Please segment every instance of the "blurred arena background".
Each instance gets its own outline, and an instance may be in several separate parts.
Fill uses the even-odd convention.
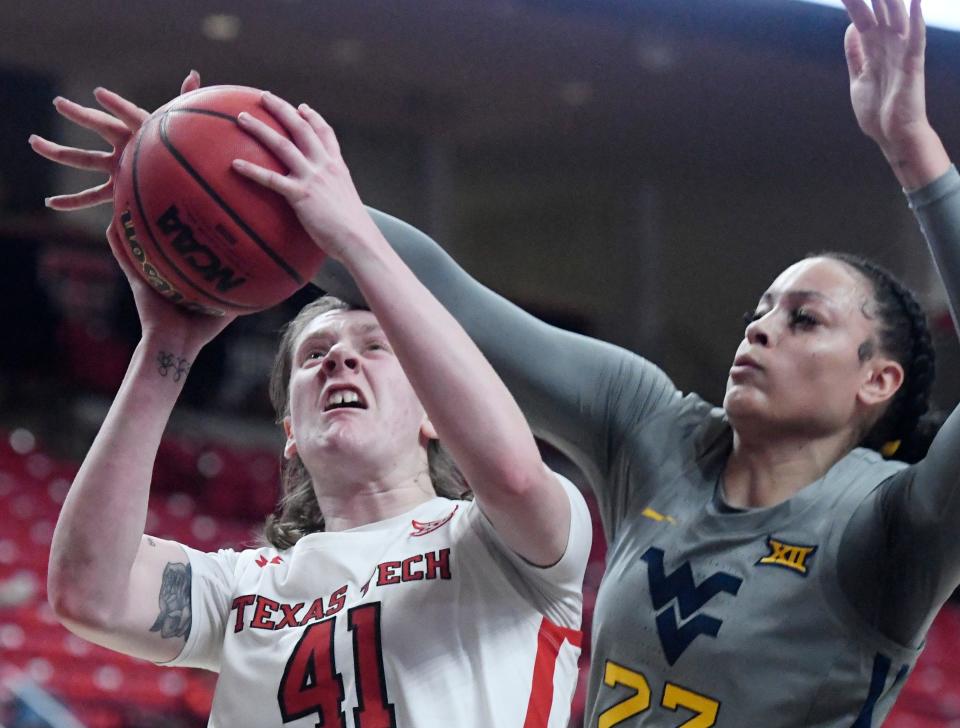
[[[0,724],[11,726],[205,726],[213,675],[163,669],[108,653],[74,638],[53,621],[44,599],[46,555],[58,507],[116,389],[138,334],[135,310],[102,238],[109,210],[56,214],[43,208],[43,197],[98,184],[96,175],[63,171],[33,155],[25,141],[32,131],[67,144],[90,145],[94,137],[59,121],[50,102],[55,94],[92,105],[92,88],[102,84],[152,109],[173,97],[189,68],[198,68],[206,84],[233,83],[267,88],[294,102],[307,101],[333,123],[362,196],[369,203],[430,232],[478,279],[547,320],[634,349],[663,366],[680,386],[719,401],[742,326],[741,317],[784,264],[812,250],[849,249],[875,256],[920,291],[936,324],[940,361],[936,405],[946,411],[960,399],[960,351],[920,235],[885,161],[857,128],[849,105],[842,41],[846,17],[837,9],[787,0],[286,0],[71,2],[60,0],[0,0],[0,146],[0,322],[4,324],[0,364]],[[152,532],[207,549],[247,542],[276,499],[279,441],[264,388],[279,325],[316,292],[304,291],[286,306],[238,321],[199,358],[158,459],[151,512]],[[897,728],[960,726],[960,611],[947,609],[936,623],[926,652],[888,725]],[[960,155],[960,32],[931,28],[928,66],[929,112],[948,149]],[[585,598],[588,611],[604,566],[599,527]]]

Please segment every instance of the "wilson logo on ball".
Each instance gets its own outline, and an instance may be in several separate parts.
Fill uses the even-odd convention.
[[[237,125],[237,113],[249,113],[281,134],[288,134],[261,104],[262,91],[246,87],[228,86],[199,89],[176,98],[152,114],[125,147],[114,184],[114,208],[128,235],[124,248],[148,283],[169,299],[194,311],[251,314],[282,302],[312,279],[324,261],[324,254],[303,228],[292,208],[283,197],[248,180],[231,168],[233,160],[239,158],[284,175],[288,172],[271,151]]]
[[[132,214],[129,210],[124,210],[119,217],[125,238],[134,260],[138,263],[146,281],[159,293],[175,303],[195,312],[213,315],[223,315],[223,311],[194,302],[185,300],[184,296],[165,279],[160,274],[147,258],[143,248],[137,240]]]
[[[181,220],[176,205],[171,205],[158,219],[156,223],[160,231],[170,237],[171,245],[192,268],[203,275],[204,280],[214,284],[218,292],[226,292],[245,283],[247,278],[234,277],[234,270],[223,266],[219,257],[212,252],[209,247],[197,241],[192,228]]]

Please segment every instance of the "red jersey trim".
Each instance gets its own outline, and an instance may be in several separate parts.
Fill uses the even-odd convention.
[[[526,716],[523,728],[547,728],[553,703],[554,683],[554,676],[560,650],[564,641],[570,642],[574,647],[581,648],[583,633],[578,630],[562,627],[553,623],[544,617],[538,633],[538,644],[534,667],[531,689]]]
[[[412,537],[419,537],[434,532],[443,526],[451,520],[459,508],[458,503],[451,512],[443,518],[437,520],[426,522],[422,522],[414,519],[410,522],[414,530],[408,535]]]

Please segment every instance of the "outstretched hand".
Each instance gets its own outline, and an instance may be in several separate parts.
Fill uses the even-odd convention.
[[[937,135],[929,124],[926,107],[924,66],[926,42],[926,28],[921,9],[921,0],[910,0],[909,14],[903,0],[872,0],[872,10],[864,0],[842,0],[852,21],[845,35],[845,49],[850,79],[852,104],[858,122],[864,133],[878,143],[905,187],[917,187],[927,183],[947,170],[949,161]]]
[[[924,58],[926,33],[919,0],[912,0],[908,17],[903,0],[873,0],[873,10],[869,9],[864,0],[843,0],[853,23],[848,29],[845,38],[845,48],[851,83],[851,95],[855,114],[863,131],[880,144],[895,143],[919,126],[927,124],[924,82]]]
[[[96,100],[107,112],[87,107],[58,96],[53,102],[57,112],[70,121],[84,128],[94,131],[112,147],[110,152],[66,147],[33,134],[28,141],[34,151],[45,158],[68,167],[104,172],[110,176],[103,184],[75,193],[46,198],[46,205],[53,209],[64,211],[92,207],[112,201],[114,179],[124,148],[150,114],[146,111],[123,97],[104,88],[97,88],[94,92]],[[200,88],[200,77],[196,71],[191,71],[181,85],[181,94]]]
[[[95,132],[113,148],[109,152],[68,147],[32,134],[29,140],[34,151],[45,158],[68,167],[105,172],[108,176],[107,181],[97,186],[75,193],[48,198],[45,204],[56,210],[75,210],[112,202],[114,180],[123,150],[151,113],[115,93],[99,87],[93,94],[105,111],[83,106],[61,97],[54,100],[54,106],[61,115],[75,124]],[[139,273],[125,250],[123,236],[112,223],[106,234],[110,248],[132,290],[144,336],[158,334],[183,346],[185,350],[198,350],[216,336],[234,319],[235,314],[218,317],[190,312],[173,303],[154,290]],[[200,75],[191,70],[181,85],[181,95],[200,88]]]

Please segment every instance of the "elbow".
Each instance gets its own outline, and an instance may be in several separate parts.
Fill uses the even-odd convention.
[[[47,585],[47,600],[56,618],[62,623],[82,621],[81,614],[83,601],[81,596],[77,593],[77,589],[73,587],[62,578],[58,577],[52,565],[48,572]]]
[[[51,562],[48,572],[47,587],[47,600],[57,620],[69,629],[73,630],[77,627],[92,629],[102,628],[109,620],[106,609],[102,607],[109,600],[99,599],[90,593],[89,589],[85,588],[82,580],[66,578],[61,571]]]
[[[76,600],[76,579],[69,578],[72,570],[68,568],[58,556],[58,549],[53,548],[48,559],[47,578],[46,582],[47,600],[56,617],[61,621],[67,616]]]
[[[491,484],[494,497],[498,497],[505,503],[535,499],[541,495],[545,486],[546,478],[551,477],[547,468],[540,459],[536,458],[529,462],[525,462],[512,459],[506,459],[493,465],[487,476],[487,482]]]

